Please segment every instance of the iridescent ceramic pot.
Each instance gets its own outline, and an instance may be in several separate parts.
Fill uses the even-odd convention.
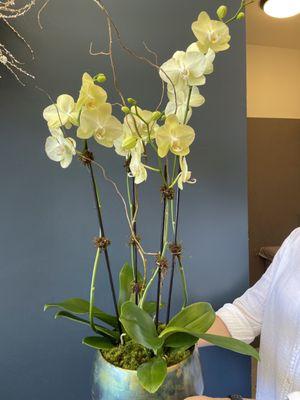
[[[203,381],[200,361],[198,352],[196,352],[188,358],[180,363],[168,368],[165,382],[155,394],[151,394],[144,390],[139,384],[136,371],[127,370],[115,366],[106,361],[103,357],[100,352],[97,352],[94,367],[93,378],[92,400],[148,400],[152,399],[161,400],[182,400],[187,397],[203,394]]]

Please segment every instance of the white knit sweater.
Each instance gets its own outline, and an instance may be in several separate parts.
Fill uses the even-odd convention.
[[[270,267],[260,280],[242,296],[230,304],[224,305],[217,313],[227,326],[232,336],[245,342],[250,343],[261,333],[261,342],[260,353],[261,359],[258,370],[257,400],[300,400],[300,394],[300,258],[300,228],[298,228],[286,239]]]

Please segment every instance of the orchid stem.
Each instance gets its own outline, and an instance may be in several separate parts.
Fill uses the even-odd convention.
[[[137,246],[135,242],[133,241],[132,245],[133,249],[133,269],[134,273],[135,289],[135,302],[137,306],[138,304],[139,291],[138,288],[138,275],[137,254]],[[133,230],[135,238],[136,238],[137,233],[136,216],[136,199],[137,201],[136,185],[133,176],[132,181],[132,215],[134,219],[133,224]]]
[[[101,211],[101,207],[99,197],[98,191],[96,183],[92,164],[88,163],[88,167],[90,174],[93,191],[98,218],[100,233],[101,236],[105,237],[105,234],[103,222]],[[109,256],[107,248],[104,248],[104,253],[106,264],[107,270],[108,272],[110,285],[113,299],[114,307],[117,319],[119,332],[120,332],[120,336],[122,333],[122,329],[121,324],[119,320],[119,313],[118,309],[115,289],[112,274],[110,263]],[[86,150],[88,149],[86,143]]]
[[[162,267],[158,266],[158,277],[157,288],[156,307],[156,311],[155,320],[156,328],[158,328],[159,320],[159,313],[160,307],[161,293],[162,273],[161,268]],[[163,257],[165,241],[165,237],[166,217],[166,210],[167,200],[165,195],[163,198],[163,204],[162,225],[161,232],[160,253],[160,258]],[[164,172],[164,176],[166,182],[167,180],[167,165],[165,165]],[[160,261],[159,259],[158,262]]]
[[[126,183],[128,202],[130,210],[130,226],[132,223],[133,214],[132,209],[132,204],[131,193],[130,189],[128,171],[126,174]],[[134,255],[133,246],[131,240],[130,241],[130,250],[131,264],[133,276],[134,276]]]
[[[182,264],[181,256],[179,254],[177,257],[179,265],[179,269],[181,277],[182,282],[183,296],[183,302],[182,309],[184,309],[187,305],[188,299],[188,295],[186,278],[184,268]]]
[[[97,334],[99,333],[96,328],[94,322],[94,302],[96,286],[96,278],[98,270],[99,264],[99,260],[101,252],[100,248],[97,248],[97,250],[96,254],[93,268],[91,285],[90,290],[90,298],[89,317],[91,327]]]
[[[170,319],[170,315],[172,296],[173,289],[174,273],[176,262],[176,256],[174,253],[172,256],[171,274],[168,298],[167,311],[166,323],[168,324],[168,323]],[[180,208],[180,196],[181,192],[179,188],[177,188],[176,201],[176,214],[175,225],[174,240],[174,244],[177,245],[178,235],[179,212]]]

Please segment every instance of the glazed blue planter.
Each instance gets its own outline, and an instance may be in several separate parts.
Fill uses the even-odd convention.
[[[152,399],[161,400],[182,400],[187,397],[203,394],[203,380],[200,359],[197,351],[185,360],[175,365],[168,368],[165,382],[156,393],[151,394],[144,390],[139,384],[136,371],[128,370],[117,367],[111,364],[105,360],[99,350],[96,354],[93,373],[93,377],[92,400],[148,400]]]

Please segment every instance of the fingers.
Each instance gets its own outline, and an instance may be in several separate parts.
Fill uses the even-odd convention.
[[[204,396],[192,396],[194,397],[189,397],[184,400],[210,400],[210,399],[212,400],[212,398],[211,398]]]

